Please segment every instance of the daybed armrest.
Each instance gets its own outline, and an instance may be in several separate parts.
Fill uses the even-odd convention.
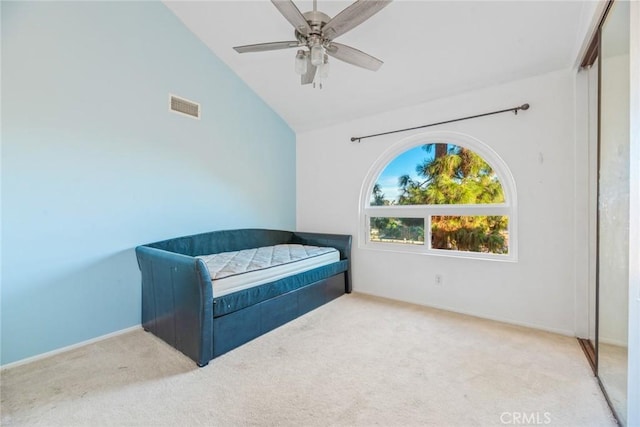
[[[340,258],[348,260],[349,267],[346,273],[345,293],[351,293],[352,289],[351,270],[351,247],[352,239],[351,235],[330,234],[302,232],[294,232],[292,239],[293,242],[298,243],[318,246],[333,247],[340,251]]]
[[[206,365],[213,357],[213,298],[211,281],[208,269],[200,259],[145,246],[140,246],[135,249],[142,277],[142,326],[161,338],[193,359],[200,366]]]

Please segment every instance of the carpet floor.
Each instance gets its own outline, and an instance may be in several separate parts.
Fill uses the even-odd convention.
[[[8,369],[1,372],[1,422],[3,426],[195,426],[200,425],[223,426],[478,426],[511,425],[604,426],[616,425],[576,339],[428,308],[353,293],[340,298],[210,362],[207,367],[197,368],[194,362],[150,334],[140,329],[42,360]]]

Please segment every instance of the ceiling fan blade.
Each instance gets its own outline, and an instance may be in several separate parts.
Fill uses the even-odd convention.
[[[338,43],[332,42],[326,49],[328,55],[353,65],[374,71],[376,71],[382,66],[383,61],[352,47]]]
[[[310,58],[307,58],[307,71],[305,74],[301,75],[301,83],[302,85],[311,84],[314,80],[317,68],[317,67],[311,64]]]
[[[255,44],[232,47],[239,53],[258,52],[277,50],[297,47],[301,44],[297,41],[283,41],[281,42],[274,42]]]
[[[389,4],[392,0],[358,0],[343,10],[326,24],[322,29],[325,38],[332,40],[359,25],[368,19]]]
[[[305,36],[307,36],[311,30],[311,28],[309,24],[300,11],[293,2],[292,0],[271,0],[274,5],[280,12],[293,26],[298,32]]]

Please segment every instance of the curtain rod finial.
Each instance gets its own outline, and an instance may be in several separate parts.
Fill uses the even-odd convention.
[[[360,138],[354,137],[352,137],[350,138],[351,142],[356,142],[357,140],[358,144],[360,142]]]
[[[527,103],[525,103],[518,107],[515,107],[513,110],[514,114],[517,115],[519,110],[527,111],[530,107],[531,106]]]

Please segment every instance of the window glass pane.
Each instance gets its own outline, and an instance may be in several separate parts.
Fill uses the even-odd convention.
[[[431,216],[431,248],[440,249],[499,254],[508,254],[508,216]]]
[[[395,243],[424,245],[424,218],[400,218],[378,217],[372,217],[370,220],[370,242]]]
[[[426,144],[406,151],[398,156],[387,165],[378,178],[374,186],[370,201],[371,206],[394,205],[464,204],[483,204],[504,203],[503,189],[495,173],[485,160],[471,150],[452,144]]]

